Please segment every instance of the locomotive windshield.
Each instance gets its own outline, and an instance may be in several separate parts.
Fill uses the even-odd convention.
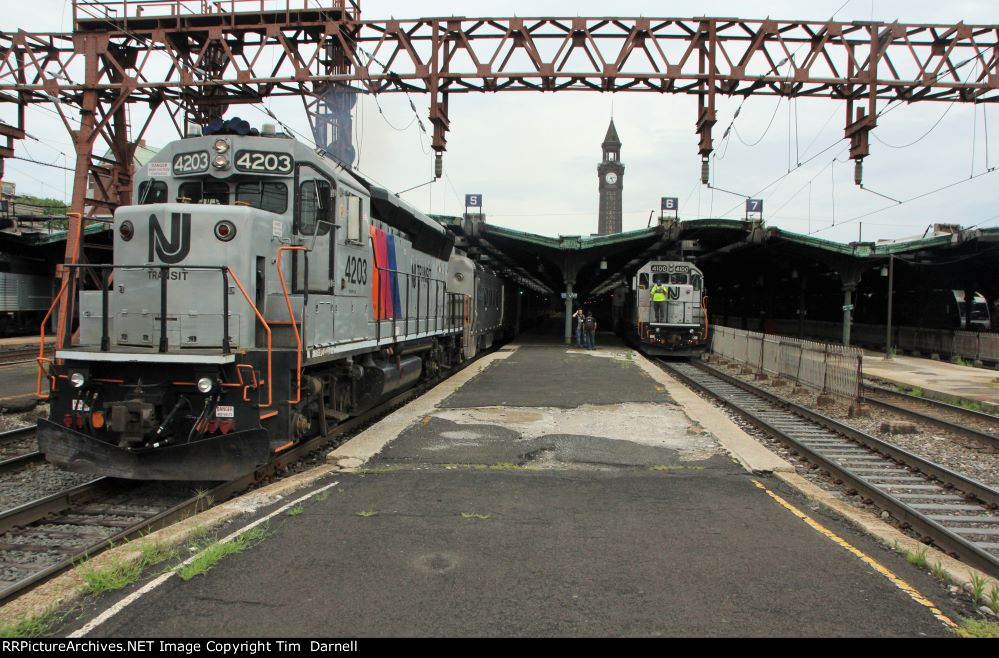
[[[248,205],[255,208],[279,214],[286,212],[288,203],[288,193],[286,183],[267,181],[239,182],[236,186],[236,203]]]
[[[167,202],[167,186],[165,182],[161,181],[144,181],[139,185],[138,192],[138,204],[150,204],[163,203]]]
[[[226,181],[208,177],[202,179],[187,179],[177,187],[176,200],[184,203],[218,205],[228,205],[232,203],[251,207],[278,214],[284,214],[288,209],[288,187],[286,183],[270,179],[262,180],[253,178],[239,179],[232,185]],[[137,203],[142,205],[170,202],[167,184],[162,180],[144,181],[139,185]]]
[[[687,274],[679,274],[673,273],[670,278],[670,284],[687,284]]]
[[[197,204],[229,205],[229,185],[225,182],[212,179],[187,181],[178,187],[178,201]]]

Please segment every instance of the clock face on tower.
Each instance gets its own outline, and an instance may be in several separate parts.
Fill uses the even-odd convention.
[[[614,185],[618,179],[618,175],[614,172],[608,172],[605,177],[605,181],[610,185]]]

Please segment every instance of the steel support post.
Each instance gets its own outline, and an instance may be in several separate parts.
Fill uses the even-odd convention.
[[[572,325],[573,303],[573,282],[565,281],[566,288],[564,334],[564,341],[566,345],[572,345]]]

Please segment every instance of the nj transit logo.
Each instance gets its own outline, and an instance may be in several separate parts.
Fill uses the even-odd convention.
[[[191,241],[191,213],[171,213],[170,232],[170,237],[168,238],[155,214],[151,214],[149,218],[150,231],[149,236],[148,261],[152,262],[154,258],[154,252],[157,259],[166,264],[175,264],[185,259],[190,251]]]

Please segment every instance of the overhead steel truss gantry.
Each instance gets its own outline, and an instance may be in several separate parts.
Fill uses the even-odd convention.
[[[77,158],[72,210],[84,210],[87,177],[95,167],[98,181],[111,183],[93,203],[113,207],[130,199],[131,154],[156,110],[166,109],[181,132],[185,120],[205,122],[235,104],[258,103],[272,96],[302,96],[322,149],[333,141],[322,123],[338,116],[335,108],[322,107],[329,85],[345,85],[366,93],[408,92],[429,94],[434,151],[440,156],[446,149],[450,94],[511,91],[570,91],[683,93],[697,96],[699,109],[694,123],[702,159],[711,155],[718,96],[775,95],[785,97],[822,97],[844,101],[851,158],[859,161],[869,154],[868,136],[887,102],[953,101],[975,103],[999,101],[999,25],[936,25],[865,22],[750,20],[735,18],[533,18],[451,17],[362,21],[359,0],[73,0],[74,31],[69,33],[0,32],[0,103],[16,104],[16,117],[0,125],[1,157],[13,156],[16,140],[24,138],[26,104],[44,104],[61,115],[73,139]],[[107,141],[114,161],[92,160],[96,139]]]
[[[845,130],[859,183],[861,161],[869,154],[868,137],[888,103],[939,101],[978,103],[999,101],[999,25],[951,25],[724,18],[584,17],[444,17],[363,21],[359,0],[73,0],[74,31],[65,33],[0,32],[0,113],[8,119],[0,125],[0,159],[14,156],[17,141],[25,137],[27,105],[42,104],[60,115],[72,138],[76,159],[71,211],[106,210],[130,202],[134,150],[158,110],[166,110],[181,134],[187,121],[204,123],[236,104],[255,104],[274,96],[302,96],[319,146],[351,164],[337,133],[349,133],[350,96],[326,93],[340,85],[364,93],[428,93],[438,176],[450,122],[448,98],[453,94],[522,91],[557,92],[574,91],[672,93],[695,95],[698,107],[694,125],[706,183],[719,96],[821,97],[844,101]],[[79,240],[67,240],[67,262],[77,261]],[[97,140],[106,142],[112,157],[94,157]],[[71,220],[71,232],[78,236],[81,222]],[[97,192],[88,198],[88,178]]]

